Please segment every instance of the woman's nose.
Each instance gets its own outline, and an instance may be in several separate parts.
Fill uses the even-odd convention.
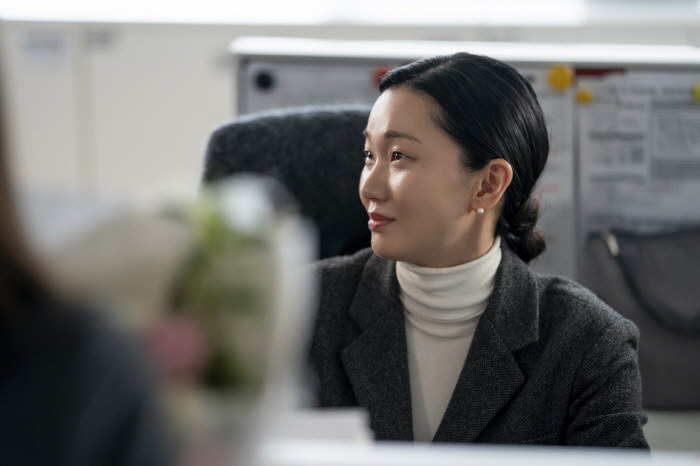
[[[382,201],[386,200],[388,196],[387,175],[387,168],[380,162],[379,162],[370,167],[365,165],[360,179],[359,190],[361,199],[368,201]]]

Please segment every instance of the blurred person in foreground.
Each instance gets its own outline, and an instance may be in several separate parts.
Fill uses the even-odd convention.
[[[4,128],[2,99],[0,97],[0,463],[8,465],[51,465],[161,465],[169,463],[170,453],[166,447],[158,408],[150,378],[142,356],[128,337],[100,316],[62,297],[54,288],[33,258],[22,231],[12,198],[12,190],[8,172],[8,156]]]

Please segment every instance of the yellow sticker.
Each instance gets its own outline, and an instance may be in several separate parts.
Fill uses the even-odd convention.
[[[554,65],[549,69],[548,76],[548,81],[552,88],[558,91],[564,91],[568,89],[572,86],[574,79],[574,72],[568,65]]]
[[[698,101],[700,104],[700,81],[695,85],[694,90],[694,94],[696,101]]]
[[[578,103],[582,105],[586,105],[590,104],[593,100],[594,96],[593,92],[590,88],[582,87],[577,90],[576,95],[576,99]]]

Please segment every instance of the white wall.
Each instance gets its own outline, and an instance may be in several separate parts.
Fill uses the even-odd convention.
[[[234,116],[234,75],[227,49],[232,39],[243,35],[256,35],[350,39],[416,39],[665,44],[700,45],[700,26],[677,24],[618,25],[609,24],[575,27],[443,27],[335,25],[309,26],[263,26],[83,23],[6,21],[2,25],[3,66],[16,180],[21,189],[57,188],[133,194],[178,179],[191,194],[196,193],[205,141],[213,128]]]

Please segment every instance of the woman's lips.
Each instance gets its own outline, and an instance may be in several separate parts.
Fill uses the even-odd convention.
[[[376,231],[388,224],[394,221],[394,219],[389,218],[373,212],[368,212],[369,216],[368,226],[371,231]]]

